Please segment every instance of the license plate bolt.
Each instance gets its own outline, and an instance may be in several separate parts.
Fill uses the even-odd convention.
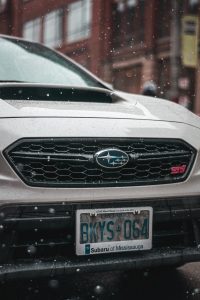
[[[96,211],[95,213],[90,213],[91,218],[92,217],[96,217],[97,215]]]
[[[134,210],[133,213],[135,215],[139,215],[140,214],[140,210]]]

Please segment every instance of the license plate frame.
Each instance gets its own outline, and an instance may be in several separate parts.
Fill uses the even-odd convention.
[[[113,208],[91,209],[81,209],[76,211],[76,255],[89,255],[121,252],[150,250],[152,247],[152,237],[153,215],[153,207],[123,207],[121,208]],[[83,223],[85,222],[81,222],[81,218],[92,219],[93,225],[95,224],[94,220],[101,217],[102,220],[107,218],[111,215],[119,219],[112,225],[116,225],[115,223],[119,222],[120,217],[123,218],[123,213],[125,218],[127,214],[131,219],[127,225],[128,220],[125,225],[125,220],[122,224],[124,234],[125,232],[125,227],[127,232],[127,226],[130,225],[128,229],[129,235],[130,235],[131,230],[133,222],[140,219],[144,213],[148,215],[148,231],[148,238],[132,239],[121,240],[111,241],[91,242],[81,241],[81,237],[83,240],[83,228],[81,230],[81,223],[83,227]],[[134,227],[135,225],[142,226],[141,224],[134,223]],[[144,215],[143,217],[143,227],[144,225]],[[114,235],[116,232],[114,229]],[[103,239],[104,237],[104,231],[103,233]]]

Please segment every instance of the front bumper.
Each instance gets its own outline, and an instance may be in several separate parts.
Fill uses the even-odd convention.
[[[146,253],[128,254],[124,257],[105,257],[88,259],[80,258],[73,261],[66,261],[64,260],[49,262],[34,261],[30,263],[24,263],[10,264],[2,266],[0,270],[0,280],[22,279],[48,277],[61,276],[74,273],[95,272],[101,271],[122,270],[156,268],[154,267],[176,266],[191,262],[200,261],[200,249],[196,248],[188,248],[190,247],[180,250],[173,250],[165,249],[158,251],[151,250]]]
[[[35,203],[29,204],[15,204],[5,205],[1,207],[0,212],[1,221],[0,274],[0,279],[29,278],[45,276],[63,275],[68,273],[130,269],[136,269],[151,268],[160,266],[177,265],[200,260],[200,196],[198,197],[165,198],[151,199],[125,200],[117,202],[111,201],[98,202],[94,203],[88,202],[84,203],[70,203],[66,202],[58,203],[44,203],[36,206]],[[91,256],[77,257],[75,253],[75,209],[92,208],[129,207],[148,206],[153,207],[153,249],[149,251],[137,252],[125,252],[112,255],[106,254]]]

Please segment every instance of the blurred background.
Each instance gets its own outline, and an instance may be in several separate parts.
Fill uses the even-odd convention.
[[[199,42],[200,38],[199,29],[200,7],[199,0],[0,0],[0,33],[21,37],[34,41],[39,42],[56,49],[72,58],[115,88],[126,92],[141,93],[145,83],[150,81],[156,83],[158,96],[179,103],[200,116],[200,51]]]

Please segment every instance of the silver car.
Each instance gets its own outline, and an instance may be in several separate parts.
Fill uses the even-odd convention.
[[[67,273],[133,268],[138,269],[168,265],[174,266],[200,260],[200,118],[182,107],[170,101],[115,91],[100,80],[78,65],[62,55],[39,44],[5,36],[0,36],[0,222],[0,279],[7,279],[46,276],[52,274],[63,275]]]

